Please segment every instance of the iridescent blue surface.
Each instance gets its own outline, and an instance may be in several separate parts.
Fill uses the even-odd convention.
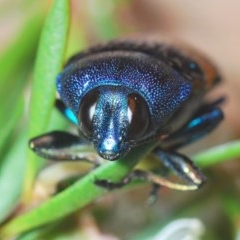
[[[167,150],[165,154],[174,170],[191,178],[191,172],[186,173],[180,169],[184,164],[187,158],[175,153],[168,155],[170,151],[196,140],[212,131],[223,118],[222,112],[217,106],[222,100],[218,100],[212,103],[206,104],[203,97],[220,79],[215,67],[202,56],[186,48],[180,48],[157,42],[141,42],[118,40],[92,47],[72,57],[56,81],[60,99],[56,101],[56,106],[69,119],[78,125],[80,135],[79,138],[66,133],[53,132],[35,139],[31,143],[32,148],[41,155],[53,159],[82,159],[72,150],[72,146],[81,146],[83,137],[92,143],[100,156],[109,160],[115,160],[125,155],[135,146],[159,139],[160,148]],[[176,167],[176,157],[180,165]]]
[[[165,123],[184,102],[191,96],[192,83],[176,71],[162,61],[156,59],[145,54],[133,52],[129,54],[128,52],[120,51],[116,51],[113,53],[95,54],[95,55],[76,61],[67,66],[63,72],[59,76],[57,80],[57,88],[61,98],[66,105],[77,115],[79,109],[79,105],[84,95],[92,89],[102,85],[115,86],[124,86],[143,96],[149,107],[152,123],[155,126]]]
[[[78,124],[78,120],[75,115],[72,111],[72,109],[71,111],[68,107],[66,110],[65,108],[64,114],[69,120],[75,124]]]
[[[96,106],[95,115],[93,119],[93,142],[98,152],[103,158],[108,159],[110,158],[113,159],[119,158],[120,154],[124,153],[129,151],[129,140],[127,135],[128,131],[128,107],[127,92],[124,88],[108,87],[99,87],[100,95],[99,100]]]

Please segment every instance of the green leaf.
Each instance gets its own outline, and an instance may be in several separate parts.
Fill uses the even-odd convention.
[[[202,151],[204,152],[200,153],[193,157],[193,159],[197,164],[201,166],[206,167],[219,163],[228,159],[232,159],[235,158],[240,157],[240,140],[236,140],[236,141],[229,142],[212,148],[208,150]]]
[[[0,62],[1,67],[0,72],[0,93],[2,101],[0,107],[0,124],[2,127],[0,130],[1,139],[0,140],[0,194],[1,198],[0,205],[0,222],[4,221],[16,206],[20,198],[23,186],[23,180],[25,169],[26,151],[27,143],[26,130],[22,125],[23,121],[27,121],[23,118],[24,112],[24,97],[25,99],[24,88],[27,83],[29,75],[29,70],[32,66],[32,63],[35,56],[35,51],[39,36],[39,33],[42,19],[42,8],[36,9],[38,10],[25,15],[25,22],[14,38],[11,44],[4,51],[1,55]]]
[[[0,129],[1,140],[0,141],[0,153],[2,157],[6,151],[11,151],[9,141],[15,132],[14,128],[17,128],[20,121],[20,116],[23,110],[23,102],[24,88],[26,85],[29,78],[29,70],[32,66],[32,63],[35,56],[35,51],[39,35],[42,17],[42,13],[38,11],[27,15],[25,23],[23,27],[19,31],[16,35],[12,43],[4,51],[1,55],[0,62],[1,69],[0,70],[0,95],[2,100],[0,104],[0,126],[5,126]]]
[[[23,98],[19,96],[17,103],[10,111],[11,115],[4,123],[4,124],[0,126],[4,126],[5,127],[0,130],[1,139],[0,137],[0,155],[1,153],[2,157],[7,150],[7,146],[9,146],[10,136],[16,131],[14,131],[16,126],[18,126],[19,120],[21,117],[23,113],[24,106],[23,102]],[[1,123],[1,121],[6,118],[1,118],[0,121]],[[1,162],[2,162],[2,158],[0,161]],[[9,150],[12,151],[12,149]]]
[[[39,36],[39,32],[41,28],[43,16],[42,18],[42,12],[33,12],[35,13],[26,18],[26,22],[15,38],[11,45],[1,54],[0,63],[1,68],[0,71],[0,93],[2,97],[2,94],[6,94],[6,87],[11,87],[10,90],[13,84],[12,80],[13,80],[17,77],[19,72],[20,73],[27,68],[26,67],[32,64],[33,57],[35,57],[35,52],[36,46]]]
[[[13,143],[12,149],[3,160],[1,164],[0,173],[0,194],[1,198],[0,205],[0,222],[2,222],[12,211],[15,206],[16,206],[22,191],[23,184],[23,180],[25,168],[26,150],[27,141],[26,136],[26,130],[23,130],[17,139]]]
[[[70,216],[63,219],[63,221],[56,221],[50,224],[48,224],[40,228],[37,228],[25,233],[21,234],[16,240],[43,240],[41,239],[48,240],[60,240],[81,239],[86,239],[85,232],[81,229],[83,228],[79,228],[79,215],[77,211],[76,215],[74,214],[70,215]]]
[[[240,217],[240,212],[239,197],[240,197],[238,193],[231,193],[229,192],[223,196],[223,200],[222,202],[223,208],[225,211],[229,219],[231,220],[233,228],[234,228],[235,236],[236,238],[234,239],[239,239],[240,231],[239,225]]]
[[[30,109],[29,138],[33,137],[43,132],[46,130],[55,98],[55,79],[61,68],[64,55],[68,29],[69,15],[69,0],[55,0],[53,5],[46,20],[42,31],[36,62],[34,73],[34,80],[33,82]],[[36,174],[39,168],[40,160],[35,154],[28,150],[24,195],[24,199],[28,199],[34,180]]]
[[[106,194],[107,190],[104,189],[95,185],[94,182],[97,179],[106,179],[114,182],[118,182],[127,175],[138,162],[148,153],[152,150],[156,143],[151,143],[151,144],[138,147],[132,150],[127,156],[120,160],[112,162],[109,162],[95,169],[73,185],[41,205],[41,206],[25,214],[14,219],[7,224],[0,232],[0,236],[10,236],[18,234],[32,229],[56,220],[61,218],[85,206],[90,203],[97,198]]]
[[[111,181],[118,181],[128,174],[134,166],[141,159],[155,146],[153,145],[145,145],[136,148],[131,151],[129,155],[122,159],[115,162],[110,162],[96,169],[84,177],[66,190],[60,193],[48,201],[44,203],[39,207],[11,221],[2,229],[1,234],[6,235],[14,235],[34,228],[61,218],[90,203],[97,198],[105,194],[105,190],[96,186],[93,182],[97,179],[107,179]],[[226,150],[225,159],[227,159],[233,156],[239,156],[239,141],[226,145],[224,145],[222,149]],[[197,158],[200,164],[203,158]],[[219,154],[214,154],[216,158]],[[211,164],[213,164],[213,159],[211,159]],[[211,153],[212,150],[206,151]],[[227,147],[230,151],[224,148]],[[218,151],[218,148],[214,149]]]

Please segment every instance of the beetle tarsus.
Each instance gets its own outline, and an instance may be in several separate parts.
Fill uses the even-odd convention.
[[[204,175],[190,159],[184,155],[176,152],[172,152],[164,151],[160,148],[159,147],[154,150],[154,154],[156,155],[160,162],[162,162],[165,166],[166,167],[171,170],[179,177],[188,183],[188,184],[196,186],[198,188],[206,181],[206,177]]]
[[[161,186],[158,184],[153,183],[152,186],[152,188],[149,194],[149,196],[147,200],[146,205],[149,206],[153,205],[158,200],[159,196],[159,194]]]

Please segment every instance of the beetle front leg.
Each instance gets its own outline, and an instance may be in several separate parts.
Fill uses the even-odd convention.
[[[121,181],[117,182],[113,182],[109,180],[105,179],[97,179],[94,181],[95,185],[106,189],[110,191],[113,190],[121,188],[130,183],[132,179],[133,180],[135,179],[140,180],[147,181],[152,183],[152,190],[149,195],[148,202],[147,200],[147,205],[151,205],[156,201],[158,197],[158,193],[160,188],[160,184],[158,182],[157,184],[148,179],[152,178],[150,176],[151,174],[152,173],[141,170],[133,170],[132,172]]]
[[[97,158],[95,154],[90,154],[89,152],[83,151],[84,147],[88,148],[88,144],[82,141],[79,137],[66,132],[56,131],[52,131],[54,132],[47,133],[31,139],[29,143],[30,148],[40,156],[51,160],[60,161],[70,160],[79,161],[85,161],[93,163],[95,166],[100,164],[99,158]]]
[[[206,181],[206,177],[204,175],[196,165],[186,156],[176,152],[166,151],[163,150],[159,147],[157,147],[153,152],[155,155],[159,160],[161,162],[169,169],[186,182],[180,190],[193,190],[193,188],[197,189],[198,188]]]
[[[141,180],[146,181],[152,183],[154,187],[159,186],[159,187],[163,186],[169,188],[183,191],[196,190],[205,182],[206,178],[200,170],[194,165],[192,161],[185,156],[178,153],[170,152],[166,152],[160,149],[161,148],[156,148],[153,153],[158,157],[159,161],[163,162],[166,167],[171,170],[179,177],[184,180],[185,180],[186,184],[182,184],[173,182],[152,172],[143,170],[137,169],[132,172],[125,178],[122,181],[115,183],[105,179],[101,180],[97,179],[95,182],[96,185],[103,187],[109,190],[114,190],[112,189],[120,188],[127,184],[133,179]],[[153,191],[152,195],[156,195],[156,191]]]

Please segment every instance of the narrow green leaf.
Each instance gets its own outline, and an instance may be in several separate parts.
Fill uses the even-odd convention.
[[[79,228],[79,215],[77,212],[76,215],[73,214],[68,217],[65,218],[61,221],[55,221],[40,228],[36,228],[32,230],[22,234],[18,236],[16,240],[47,240],[63,240],[86,239],[86,234],[83,229]]]
[[[240,234],[240,228],[239,224],[240,220],[240,207],[239,202],[240,196],[238,192],[230,192],[228,188],[227,194],[224,194],[223,198],[222,199],[222,206],[225,211],[226,214],[230,220],[232,224],[233,235],[235,235],[234,239],[239,240]]]
[[[4,124],[0,126],[4,126],[5,127],[0,130],[1,139],[0,137],[0,154],[2,154],[6,151],[5,150],[4,148],[8,145],[7,144],[9,145],[9,138],[12,133],[13,135],[14,129],[19,122],[19,118],[20,120],[22,113],[23,115],[23,108],[24,106],[22,97],[19,97],[17,104],[14,106],[12,111],[11,112],[11,117],[4,122]],[[2,118],[0,120],[1,123],[3,119],[5,120],[5,118]],[[2,162],[1,158],[0,160],[0,164]],[[11,149],[10,151],[12,151]]]
[[[105,194],[108,191],[104,189],[95,185],[94,182],[97,179],[107,179],[114,182],[118,182],[128,174],[132,169],[145,155],[151,151],[155,144],[156,143],[152,144],[141,146],[134,149],[125,157],[123,159],[105,164],[91,172],[84,177],[73,185],[64,191],[60,193],[48,201],[44,203],[39,207],[35,209],[30,212],[18,217],[14,219],[5,226],[0,232],[0,236],[10,236],[18,234],[32,229],[63,217],[90,203],[97,198]]]
[[[1,97],[6,90],[5,86],[12,82],[19,72],[26,69],[26,66],[30,66],[32,60],[35,55],[35,51],[36,46],[39,36],[40,28],[41,30],[43,16],[42,12],[33,12],[35,13],[26,18],[26,22],[15,38],[11,45],[1,54],[0,63],[1,68],[0,71],[0,89]],[[12,88],[12,83],[11,86]]]
[[[25,168],[25,159],[26,150],[25,152],[27,142],[26,137],[26,130],[23,130],[17,139],[13,142],[11,151],[9,153],[3,160],[1,164],[0,173],[0,194],[1,198],[0,205],[0,222],[2,222],[9,214],[17,204],[19,197],[20,197],[23,185],[23,180]]]
[[[201,166],[206,167],[219,163],[228,159],[240,158],[240,140],[236,140],[236,141],[226,143],[222,145],[217,146],[198,154],[197,155],[193,157],[193,159],[197,164]]]
[[[24,25],[16,35],[13,41],[5,51],[1,54],[0,63],[0,95],[2,100],[5,100],[0,102],[0,126],[5,126],[0,129],[1,140],[0,141],[0,150],[1,156],[4,151],[10,151],[8,141],[10,136],[14,134],[14,128],[18,126],[19,121],[19,117],[22,111],[23,91],[29,78],[29,70],[31,69],[33,60],[35,56],[35,51],[39,35],[42,17],[42,14],[39,10],[26,16],[26,21]]]
[[[55,79],[61,68],[64,55],[68,29],[69,15],[69,0],[55,0],[49,14],[46,19],[42,32],[35,66],[30,109],[29,138],[39,134],[46,130],[55,96]],[[39,159],[30,151],[28,151],[27,160],[26,178],[25,181],[24,198],[27,199],[32,187],[33,182],[39,166]]]

